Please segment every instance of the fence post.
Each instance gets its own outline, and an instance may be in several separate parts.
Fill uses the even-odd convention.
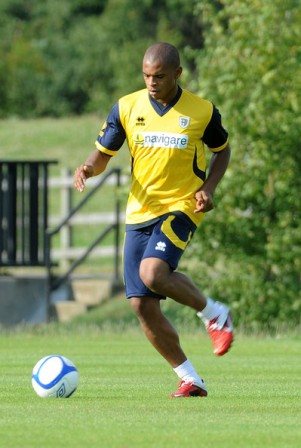
[[[119,191],[121,183],[121,169],[117,168],[116,171],[116,192],[117,194],[115,206],[115,248],[114,271],[114,289],[118,290],[120,287],[120,275],[119,268],[120,270],[119,255],[120,232],[120,191]]]
[[[69,184],[68,180],[71,176],[71,172],[69,168],[64,167],[61,171],[62,178],[66,180],[65,186],[61,189],[61,209],[60,211],[62,219],[69,215],[72,208],[72,204],[73,188]],[[66,249],[64,258],[62,258],[61,262],[62,268],[67,269],[70,264],[70,260],[68,257],[68,250],[72,245],[72,225],[69,221],[61,230],[61,237],[60,241],[62,250]]]

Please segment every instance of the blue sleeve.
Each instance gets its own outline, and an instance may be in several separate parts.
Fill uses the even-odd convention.
[[[124,142],[126,138],[125,131],[121,123],[120,119],[119,110],[119,106],[118,101],[113,107],[105,122],[103,127],[99,133],[97,140],[97,142],[105,148],[112,151],[116,151],[120,149]]]
[[[205,130],[204,134],[202,138],[203,142],[211,149],[219,148],[227,142],[228,138],[228,132],[223,128],[221,120],[221,116],[218,109],[213,105],[213,111],[211,119]]]

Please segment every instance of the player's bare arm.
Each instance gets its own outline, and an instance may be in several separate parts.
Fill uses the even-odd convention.
[[[205,183],[199,191],[195,194],[196,202],[196,207],[194,211],[196,213],[201,212],[206,213],[214,208],[213,197],[215,190],[225,173],[229,163],[231,151],[229,143],[224,150],[213,154],[210,163],[209,173]]]
[[[105,170],[108,163],[111,157],[103,153],[97,149],[92,152],[88,157],[85,163],[76,168],[74,175],[74,186],[80,193],[84,190],[87,179],[91,177],[96,176],[100,174]]]

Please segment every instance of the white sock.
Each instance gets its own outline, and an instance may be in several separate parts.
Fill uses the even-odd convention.
[[[204,318],[209,321],[213,319],[218,316],[220,311],[219,312],[220,305],[212,299],[208,297],[207,299],[207,303],[205,307],[202,311],[197,313],[197,316],[201,318]]]
[[[187,360],[177,367],[173,369],[174,371],[178,376],[180,378],[186,382],[191,382],[194,384],[203,388],[206,388],[205,383],[199,376],[196,372],[190,361],[187,358]]]

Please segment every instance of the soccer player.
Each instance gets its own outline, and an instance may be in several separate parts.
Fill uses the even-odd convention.
[[[75,170],[74,181],[75,188],[80,192],[84,190],[87,179],[103,172],[111,158],[116,155],[126,139],[131,157],[132,181],[126,211],[126,229],[124,251],[124,277],[126,294],[146,336],[154,347],[171,366],[180,379],[177,391],[169,397],[207,396],[206,385],[184,353],[176,330],[162,312],[159,301],[168,297],[195,310],[198,317],[203,320],[213,344],[214,353],[219,356],[228,352],[233,340],[233,331],[230,311],[227,306],[205,296],[187,276],[177,271],[178,262],[205,214],[213,208],[213,195],[228,166],[230,155],[230,149],[227,132],[222,125],[218,109],[210,102],[195,95],[179,86],[178,81],[182,72],[178,50],[171,44],[160,42],[149,47],[145,52],[142,69],[146,88],[122,97],[113,107],[99,133],[96,143],[96,149],[88,157],[86,161]],[[206,178],[205,144],[212,151],[209,172]]]

